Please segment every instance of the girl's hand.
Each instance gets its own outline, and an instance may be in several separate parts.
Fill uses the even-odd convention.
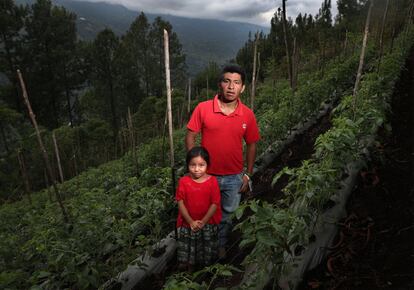
[[[200,221],[194,221],[194,220],[189,224],[191,229],[193,232],[197,232],[200,228],[199,229],[199,224],[198,222]]]
[[[199,229],[202,229],[204,227],[205,223],[201,220],[198,220],[196,221]]]

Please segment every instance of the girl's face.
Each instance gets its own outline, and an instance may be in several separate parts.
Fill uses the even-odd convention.
[[[207,163],[201,156],[197,156],[197,157],[192,158],[188,166],[189,171],[193,179],[198,179],[206,175],[207,169]]]

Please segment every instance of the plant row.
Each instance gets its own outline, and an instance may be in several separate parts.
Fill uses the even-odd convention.
[[[286,168],[275,177],[274,182],[284,174],[289,174],[290,181],[284,189],[284,198],[273,205],[265,202],[251,201],[243,205],[236,213],[236,217],[241,217],[245,209],[249,208],[255,213],[237,225],[243,234],[241,246],[254,245],[253,250],[244,262],[245,264],[272,265],[271,267],[257,267],[256,277],[242,287],[249,288],[269,274],[276,280],[290,271],[299,262],[296,258],[312,241],[312,233],[317,221],[328,201],[335,202],[335,195],[340,187],[340,183],[347,171],[347,165],[358,160],[366,158],[366,152],[370,148],[379,128],[386,127],[386,117],[390,109],[390,102],[395,84],[398,79],[414,41],[414,27],[410,27],[399,36],[393,51],[384,57],[379,73],[375,70],[365,73],[356,97],[346,95],[334,112],[333,125],[331,129],[317,138],[315,145],[315,152],[311,159],[303,161],[302,166],[294,169]]]
[[[303,161],[302,165],[296,169],[284,168],[274,179],[274,183],[284,174],[289,175],[289,183],[284,189],[284,198],[272,204],[256,200],[252,200],[242,204],[235,213],[235,218],[240,219],[248,208],[253,214],[237,224],[235,228],[240,230],[243,236],[239,247],[253,247],[253,249],[243,262],[243,266],[256,265],[257,271],[249,274],[249,280],[238,286],[241,289],[253,288],[266,277],[274,277],[274,281],[287,274],[300,262],[295,258],[313,241],[312,232],[320,216],[328,202],[335,202],[335,195],[347,170],[347,165],[365,156],[368,149],[380,126],[386,127],[386,116],[390,108],[389,104],[395,84],[398,79],[414,41],[414,27],[411,26],[398,37],[393,52],[387,54],[382,61],[381,68],[378,73],[375,66],[377,60],[373,58],[373,52],[368,52],[369,65],[357,94],[356,99],[349,95],[345,95],[340,103],[334,111],[331,129],[318,137],[315,146],[315,152],[311,159]],[[214,279],[220,276],[231,276],[231,272],[241,271],[232,267],[216,265],[205,269],[192,275],[184,273],[174,275],[166,282],[165,289],[210,289],[211,282],[196,282],[201,274],[210,273]],[[332,88],[341,88],[341,82],[333,76],[324,85],[332,84]],[[350,92],[351,78],[348,83],[348,90],[345,82],[342,93]],[[267,111],[271,121],[273,116],[278,115],[277,111],[272,114],[271,109]],[[271,130],[271,125],[268,129],[262,125],[261,130]],[[348,75],[354,75],[355,70],[348,71]],[[276,106],[283,97],[274,102]],[[326,87],[314,85],[322,90]],[[337,67],[338,72],[345,68]],[[282,133],[276,133],[277,137]]]
[[[265,149],[274,146],[274,141],[284,139],[293,127],[316,115],[321,106],[325,102],[335,101],[338,97],[351,91],[351,87],[354,82],[354,73],[358,66],[359,56],[355,54],[342,61],[340,56],[331,60],[323,72],[318,71],[313,74],[300,75],[300,85],[295,93],[291,90],[287,81],[280,82],[275,88],[271,82],[266,82],[260,86],[256,106],[256,115],[258,120],[262,138],[259,144],[259,154],[263,153]],[[274,205],[268,204],[261,204],[255,200],[248,203],[242,204],[235,213],[236,218],[240,218],[248,207],[255,214],[235,227],[241,229],[244,237],[240,244],[241,247],[255,245],[259,245],[258,238],[272,248],[278,245],[283,249],[289,249],[288,243],[282,237],[289,235],[297,235],[293,238],[299,241],[299,236],[304,235],[305,223],[298,221],[293,213],[280,213],[274,210]],[[204,269],[194,276],[184,273],[173,275],[167,282],[165,289],[209,289],[205,283],[201,284],[196,283],[195,279],[202,273],[211,273],[215,277],[222,275],[227,276],[229,268],[225,266],[212,266]],[[254,249],[252,255],[247,258],[245,264],[253,262],[252,257],[266,261],[271,253],[264,251],[261,258],[258,254],[260,247]],[[263,225],[271,221],[279,233],[279,240],[273,236],[273,232]],[[367,59],[374,60],[374,49],[370,47],[367,53]],[[296,233],[289,233],[289,223],[295,223]],[[256,223],[264,223],[256,228]],[[282,222],[277,225],[274,220]],[[234,271],[234,267],[229,267]]]
[[[133,258],[142,253],[172,229],[176,217],[170,168],[157,166],[163,151],[163,138],[157,138],[142,146],[136,153],[130,152],[122,158],[91,169],[68,181],[57,185],[64,199],[64,205],[69,213],[69,223],[64,223],[60,210],[55,201],[50,188],[32,195],[32,204],[25,200],[2,205],[0,210],[0,289],[24,289],[40,287],[44,289],[54,289],[73,288],[77,289],[96,288],[124,269]],[[184,159],[183,130],[176,132],[174,137],[177,158]],[[167,152],[168,141],[164,145]]]

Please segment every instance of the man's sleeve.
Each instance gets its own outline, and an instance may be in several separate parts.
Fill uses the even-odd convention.
[[[258,126],[254,114],[252,113],[249,119],[246,131],[244,137],[246,144],[249,144],[258,142],[260,140],[260,136]]]
[[[189,121],[187,125],[187,129],[197,133],[201,131],[202,125],[202,119],[201,114],[200,105],[197,105],[193,112]]]

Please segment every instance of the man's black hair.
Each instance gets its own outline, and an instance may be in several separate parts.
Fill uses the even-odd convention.
[[[195,146],[197,147],[194,147],[190,150],[187,152],[186,161],[187,167],[188,167],[190,162],[194,157],[198,157],[199,156],[205,160],[208,166],[210,163],[210,159],[208,151],[203,147],[199,146]]]
[[[236,73],[240,75],[241,77],[242,83],[244,86],[245,82],[246,74],[243,68],[237,65],[226,65],[222,70],[220,75],[219,82],[223,81],[224,75],[226,73]]]

